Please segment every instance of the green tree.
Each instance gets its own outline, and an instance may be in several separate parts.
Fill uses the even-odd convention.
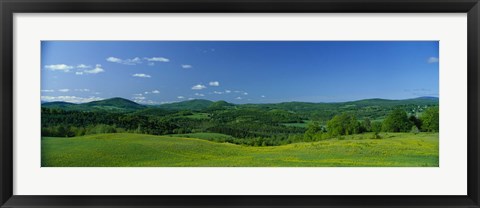
[[[425,110],[421,117],[422,123],[422,130],[432,132],[438,132],[439,130],[439,107],[437,106],[433,107],[430,107]]]
[[[67,137],[68,135],[68,128],[63,125],[59,125],[59,127],[58,125],[56,129],[55,133],[56,131],[56,136],[63,137]]]
[[[342,113],[342,114],[334,116],[331,120],[327,122],[327,129],[329,133],[331,136],[346,135],[355,134],[360,133],[360,125],[356,118],[354,114],[348,113]]]
[[[362,123],[362,127],[365,132],[371,132],[372,130],[371,122],[369,118],[365,118]]]
[[[409,118],[410,122],[414,124],[418,129],[420,129],[422,124],[421,125],[421,120],[414,115],[410,115]]]
[[[392,111],[391,111],[389,115],[387,116],[383,122],[382,127],[383,131],[388,132],[408,132],[413,124],[409,121],[407,114],[403,109],[398,108]]]
[[[376,122],[372,122],[371,125],[371,131],[377,133],[381,132],[382,130],[382,123],[378,121],[374,121]]]
[[[324,132],[326,132],[325,128],[322,126],[317,122],[311,122],[313,123],[309,123],[306,132],[305,130],[304,139],[307,141],[312,141],[321,139]]]
[[[89,126],[86,131],[85,134],[94,134],[111,133],[116,133],[116,129],[115,126],[112,126],[104,124],[98,124],[94,126]]]

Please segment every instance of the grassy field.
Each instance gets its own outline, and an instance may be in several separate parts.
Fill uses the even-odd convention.
[[[173,137],[179,138],[177,137],[186,138],[193,138],[207,140],[211,141],[217,139],[223,139],[232,138],[231,136],[223,134],[217,133],[190,133],[186,134],[176,134],[168,135],[166,136]]]
[[[414,167],[418,166],[439,167],[439,152],[438,133],[421,133],[416,135],[409,133],[394,133],[382,134],[383,139],[368,139],[369,135],[359,135],[347,136],[339,140],[335,139],[323,141],[306,143],[298,143],[280,146],[264,147],[254,147],[212,142],[202,139],[167,136],[157,136],[137,134],[119,133],[115,134],[100,134],[69,138],[56,138],[48,137],[42,138],[42,154],[41,163],[42,167],[351,167]]]

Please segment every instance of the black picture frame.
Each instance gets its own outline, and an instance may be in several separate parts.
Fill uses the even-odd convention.
[[[0,201],[1,207],[164,207],[298,207],[459,207],[480,207],[479,182],[479,153],[480,147],[478,141],[480,137],[479,116],[480,47],[479,36],[480,5],[478,0],[325,0],[170,0],[71,0],[0,0],[1,20],[1,42],[0,61],[1,65],[0,104],[0,115],[1,119],[0,134]],[[216,13],[310,13],[324,12],[333,13],[467,13],[468,23],[468,185],[468,194],[464,196],[374,196],[370,195],[360,196],[234,196],[127,196],[35,196],[13,195],[13,152],[12,148],[13,140],[13,111],[14,107],[13,98],[13,13],[156,13],[158,12],[171,13],[209,12]]]

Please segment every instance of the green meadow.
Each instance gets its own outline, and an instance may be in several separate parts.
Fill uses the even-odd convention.
[[[153,135],[126,133],[96,134],[72,137],[43,137],[41,144],[42,151],[41,163],[42,167],[439,167],[439,133],[432,133],[422,132],[417,134],[411,133],[380,133],[381,139],[372,139],[372,133],[355,134],[321,141],[292,143],[287,145],[258,147],[208,141],[210,136],[215,137],[222,137],[221,134],[200,134],[168,135],[157,136]]]

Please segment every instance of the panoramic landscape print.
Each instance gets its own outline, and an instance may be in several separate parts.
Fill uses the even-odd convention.
[[[41,41],[41,167],[439,167],[439,41]]]

